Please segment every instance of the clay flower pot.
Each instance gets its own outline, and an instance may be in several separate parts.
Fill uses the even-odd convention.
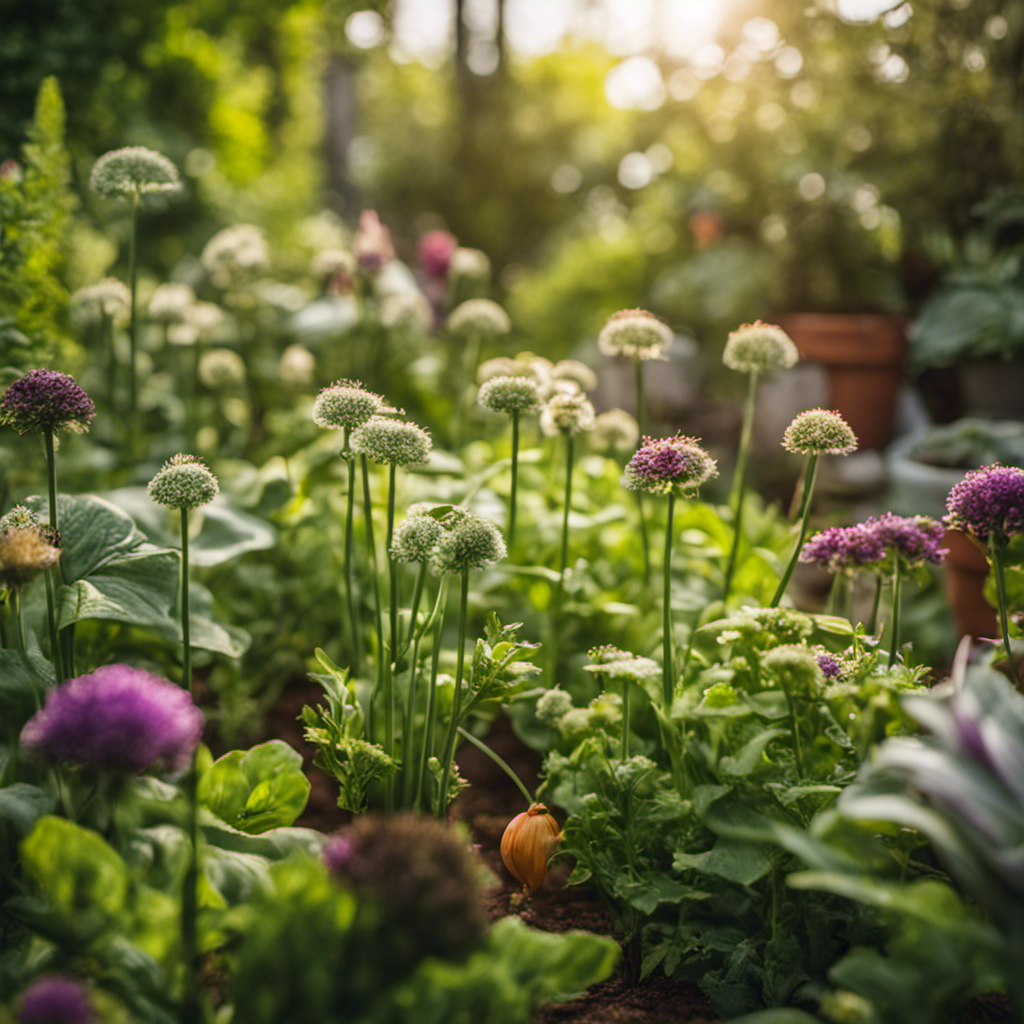
[[[892,435],[897,399],[902,382],[906,345],[907,318],[877,314],[837,314],[793,313],[780,317],[778,322],[794,341],[803,359],[823,364],[827,374],[830,406],[841,414],[857,435],[860,449],[882,450]]]
[[[945,579],[947,595],[960,636],[970,635],[976,638],[992,638],[1001,635],[996,611],[986,600],[984,594],[984,584],[989,571],[988,561],[979,546],[961,531],[946,530],[942,545],[949,550],[945,560]]]

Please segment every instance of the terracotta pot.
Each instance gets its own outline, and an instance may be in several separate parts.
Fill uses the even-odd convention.
[[[949,550],[945,560],[945,578],[947,595],[960,636],[970,635],[976,638],[994,638],[1000,635],[997,612],[984,598],[984,586],[989,570],[987,559],[976,543],[961,531],[947,530],[942,545]]]
[[[856,434],[861,448],[880,450],[886,446],[892,434],[897,400],[903,377],[903,368],[906,349],[907,318],[875,314],[828,314],[794,313],[779,317],[779,323],[793,340],[804,359],[821,363],[826,369],[829,391],[829,404],[844,417]]]

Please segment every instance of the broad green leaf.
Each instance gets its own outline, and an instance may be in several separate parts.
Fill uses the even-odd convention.
[[[792,1008],[772,1008],[732,1019],[732,1024],[820,1024],[820,1018],[801,1010]]]
[[[676,852],[673,858],[673,869],[678,870],[695,869],[703,873],[718,876],[741,885],[750,885],[768,873],[772,867],[772,859],[769,851],[764,845],[727,838],[719,838],[712,849],[703,853],[691,854]]]
[[[1,863],[15,859],[16,845],[31,832],[37,821],[53,809],[54,799],[42,789],[25,783],[15,783],[0,790],[0,853]]]
[[[12,650],[0,649],[0,722],[15,724],[19,728],[35,712],[40,695],[45,691],[45,682],[52,682],[52,665],[43,664],[37,665],[31,656],[26,658]],[[5,723],[2,735],[6,741],[7,727]]]
[[[41,818],[21,846],[22,865],[26,876],[56,910],[68,917],[82,916],[93,919],[97,914],[110,918],[124,909],[129,882],[126,866],[120,855],[96,833],[60,818],[47,816]]]
[[[720,765],[722,775],[728,776],[743,777],[750,775],[758,765],[763,763],[766,749],[771,740],[789,735],[788,730],[784,729],[768,729],[758,734],[748,742],[736,755],[722,758]]]
[[[631,881],[615,886],[615,894],[643,913],[651,915],[660,903],[678,903],[684,900],[700,900],[706,898],[707,894],[692,886],[662,874],[654,874],[640,881]]]

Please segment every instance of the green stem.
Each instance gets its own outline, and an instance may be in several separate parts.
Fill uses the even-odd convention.
[[[621,757],[624,762],[629,756],[629,745],[631,710],[631,690],[629,678],[622,677],[622,722],[621,745]]]
[[[796,565],[805,540],[811,508],[811,498],[816,477],[818,453],[810,453],[807,458],[804,476],[804,485],[801,503],[800,524],[798,539],[788,565],[770,605],[773,609],[778,606],[785,592]]]
[[[736,465],[730,498],[734,509],[734,528],[733,539],[723,587],[723,606],[727,602],[731,589],[742,532],[742,524],[746,483],[746,474],[755,408],[758,376],[757,370],[749,374],[748,389]]]
[[[116,374],[117,366],[114,333],[114,325],[113,318],[106,313],[102,311],[99,325],[103,354],[108,367],[107,394],[108,402],[111,412],[116,416],[117,409]]]
[[[872,635],[876,633],[883,582],[880,574],[876,578],[875,592],[869,622],[867,626],[867,632]]]
[[[358,612],[354,600],[353,551],[354,528],[353,530],[355,486],[355,459],[350,449],[349,436],[350,432],[347,426],[344,430],[343,455],[347,461],[348,475],[348,487],[346,499],[346,510],[344,548],[344,577],[347,607],[351,637],[350,659],[353,667],[353,673],[357,678],[360,674],[360,637],[358,623]]]
[[[424,781],[426,777],[427,763],[433,752],[435,724],[436,688],[444,618],[443,611],[447,589],[447,582],[443,577],[439,585],[431,618],[436,624],[431,661],[431,675],[428,689],[423,746],[417,765],[414,787],[415,797],[415,810],[421,810]]]
[[[412,652],[410,664],[409,683],[406,696],[406,703],[402,734],[402,749],[403,805],[408,806],[412,803],[414,771],[415,762],[413,748],[417,691],[419,650],[422,634],[417,628],[417,617],[427,570],[427,562],[420,564],[412,600],[409,636],[412,642]]]
[[[892,589],[892,633],[888,666],[893,667],[896,663],[899,644],[901,609],[901,589],[902,577],[899,557],[895,556],[894,563]]]
[[[511,781],[515,784],[529,806],[536,802],[534,798],[521,780],[511,767],[489,746],[460,725],[457,730],[459,735],[468,741],[482,752],[504,771]]]
[[[638,491],[634,493],[637,506],[643,561],[643,579],[645,587],[649,584],[651,563],[650,556],[650,547],[642,493]],[[645,422],[644,407],[644,385],[643,362],[637,358],[634,363],[636,417],[639,435],[642,441],[644,435]]]
[[[649,585],[651,564],[650,555],[650,547],[642,491],[634,492],[638,515],[639,531],[641,540],[643,579],[645,588]]]
[[[55,569],[49,569],[44,573],[47,604],[47,623],[55,674],[55,681],[58,686],[67,678],[58,628],[57,585],[61,571],[59,566]],[[43,434],[46,453],[49,507],[49,526],[54,531],[58,531],[58,518],[56,468],[54,438],[52,430],[44,430]]]
[[[514,542],[516,521],[517,493],[518,454],[519,442],[519,409],[513,409],[511,413],[512,437],[511,466],[511,479],[508,522],[508,546],[510,551]]]
[[[566,472],[560,562],[560,587],[564,586],[564,580],[568,563],[569,516],[571,504],[573,471],[574,467],[574,438],[572,434],[566,434]]]
[[[15,586],[10,590],[11,598],[11,607],[15,625],[15,630],[16,650],[24,656],[27,650],[22,613],[20,587]]]
[[[804,776],[802,745],[794,703],[791,692],[788,686],[784,687],[787,703],[791,727],[794,739],[794,747],[798,777],[802,779]]]
[[[195,451],[197,433],[196,398],[199,386],[198,369],[200,358],[200,344],[198,337],[193,343],[188,353],[181,360],[181,365],[185,368],[183,372],[183,395],[185,410],[185,421],[186,451]]]
[[[666,715],[670,715],[675,685],[673,670],[673,645],[671,603],[671,573],[675,493],[671,490],[668,495],[668,504],[664,550],[663,577],[663,692]]]
[[[183,883],[181,929],[182,947],[185,972],[182,1017],[183,1024],[196,1024],[200,1019],[198,991],[198,948],[197,925],[198,895],[198,821],[197,788],[198,784],[196,758],[194,753],[190,765],[181,781],[188,810],[188,829],[190,844],[190,855]],[[181,685],[192,695],[192,677],[190,631],[189,558],[188,508],[182,508],[180,512],[181,554],[181,577],[180,582],[183,668]]]
[[[397,563],[391,553],[395,511],[395,496],[396,464],[392,462],[389,466],[387,525],[385,549],[388,561],[389,591],[389,651],[384,678],[385,720],[385,750],[392,759],[395,754],[395,734],[396,700],[394,676],[399,640],[398,633],[398,580]],[[395,781],[394,775],[389,775],[386,785],[387,810],[393,810]]]
[[[49,507],[49,525],[52,530],[58,530],[57,484],[54,435],[52,429],[47,429],[43,432],[47,463],[47,472]]]
[[[1011,645],[1008,624],[1004,558],[1005,550],[1003,545],[997,541],[991,533],[989,539],[989,547],[992,563],[995,570],[1002,636],[1007,658],[1010,666],[1014,685],[1018,685],[1019,681],[1018,671]]]
[[[442,773],[437,797],[436,816],[443,819],[446,811],[448,790],[455,751],[455,746],[461,711],[462,684],[464,669],[464,654],[468,606],[468,586],[469,578],[468,571],[461,574],[460,606],[457,639],[457,657],[455,682],[450,721],[443,750]]]
[[[129,369],[129,423],[130,453],[133,457],[137,449],[138,421],[137,370],[138,323],[137,312],[137,243],[138,213],[140,202],[140,196],[137,190],[133,194],[131,208],[131,228],[129,242],[130,316],[129,331],[130,352]]]
[[[644,438],[645,421],[644,408],[644,386],[643,363],[640,359],[635,359],[634,363],[636,417],[640,439]]]
[[[373,729],[374,707],[375,700],[383,684],[383,674],[385,662],[382,609],[378,569],[373,527],[372,502],[370,494],[368,465],[366,455],[360,455],[363,490],[365,526],[370,557],[373,582],[375,625],[377,644],[377,667],[375,684],[369,702],[367,718],[367,735],[372,741],[374,734]]]

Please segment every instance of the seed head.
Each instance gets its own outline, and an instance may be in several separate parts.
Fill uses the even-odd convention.
[[[440,522],[431,515],[423,514],[416,515],[410,514],[394,531],[391,550],[391,555],[396,561],[429,563],[433,552],[444,532],[444,528]]]
[[[578,389],[583,392],[593,391],[597,386],[598,380],[596,373],[587,365],[577,360],[567,359],[554,364],[552,371],[552,376],[555,382],[564,381],[570,381],[577,385]]]
[[[186,690],[149,672],[123,664],[113,664],[67,682],[50,693],[42,710],[35,714],[20,733],[23,747],[49,763],[62,763],[120,773],[139,773],[162,765],[176,772],[187,767],[200,738],[204,718]]]
[[[56,565],[60,558],[61,550],[59,533],[42,524],[37,515],[22,506],[17,506],[0,519],[0,583],[14,589],[19,588],[40,573]]]
[[[695,492],[700,485],[717,474],[717,463],[699,444],[696,439],[677,434],[673,437],[662,439],[645,437],[642,444],[625,468],[622,484],[628,489],[656,494],[668,494],[675,488],[677,493],[688,494]]]
[[[263,232],[257,226],[242,223],[225,228],[210,238],[201,252],[200,261],[218,288],[229,288],[238,277],[252,274],[266,267],[269,261],[269,251]]]
[[[792,367],[799,360],[799,353],[795,345],[782,328],[759,321],[743,325],[729,334],[723,354],[723,362],[727,367],[742,372],[761,372]]]
[[[674,338],[671,328],[652,313],[641,309],[626,309],[613,314],[600,332],[598,342],[601,352],[609,356],[623,356],[637,360],[667,359],[666,353]]]
[[[524,414],[535,412],[540,407],[539,388],[535,378],[527,376],[497,376],[487,380],[479,389],[478,402],[483,408],[511,416],[513,413]]]
[[[540,419],[541,430],[546,436],[573,435],[579,432],[592,430],[595,422],[595,414],[594,407],[584,395],[578,392],[572,393],[557,392],[548,399],[542,409]]]
[[[153,477],[148,486],[148,494],[155,503],[181,510],[191,510],[210,503],[218,494],[219,488],[217,479],[201,460],[191,455],[177,454],[167,461],[162,469]]]
[[[856,450],[858,442],[854,432],[838,412],[817,408],[800,413],[785,430],[782,446],[789,452],[806,455],[821,454],[846,455]]]
[[[431,435],[427,430],[413,423],[378,415],[374,415],[351,434],[351,447],[357,454],[362,454],[375,463],[403,466],[426,464],[432,447]]]
[[[484,298],[468,299],[459,305],[449,314],[446,325],[448,331],[454,336],[464,341],[474,337],[490,339],[508,334],[511,329],[511,322],[506,311],[494,301]]]
[[[594,450],[610,454],[635,448],[639,440],[639,427],[635,418],[625,410],[616,408],[597,415],[589,442]]]
[[[55,432],[64,428],[79,433],[88,430],[88,423],[95,414],[94,403],[70,375],[47,369],[36,369],[11,384],[0,401],[0,423],[11,426],[20,433],[33,432]]]
[[[189,285],[182,283],[171,282],[161,284],[155,289],[149,303],[148,312],[151,319],[168,324],[185,322],[190,309],[196,301],[195,293]]]
[[[91,1003],[84,984],[78,978],[62,974],[52,974],[38,978],[21,995],[17,1024],[94,1024],[96,1018],[92,1012]]]
[[[327,428],[347,428],[351,430],[362,426],[375,414],[381,411],[385,405],[383,397],[366,390],[360,382],[348,380],[340,380],[321,391],[314,403],[312,418],[316,425]]]
[[[432,568],[437,574],[465,573],[471,570],[484,570],[507,556],[507,548],[499,529],[490,521],[472,513],[467,513],[449,527],[448,523],[432,554]]]
[[[105,316],[115,323],[123,325],[129,318],[131,301],[129,289],[119,279],[109,277],[79,289],[72,295],[70,308],[72,319],[79,323],[97,323]]]
[[[244,383],[246,376],[245,362],[239,354],[228,348],[220,347],[206,351],[201,354],[198,366],[198,375],[201,382],[212,390],[225,389],[238,386]]]
[[[282,381],[286,384],[295,388],[307,386],[313,382],[316,366],[316,360],[314,355],[310,350],[299,344],[295,343],[286,347],[282,353],[278,365],[278,371]]]
[[[1004,466],[997,463],[967,473],[964,479],[953,487],[947,499],[947,515],[944,520],[947,526],[967,533],[986,543],[991,535],[998,544],[1004,544],[1011,537],[1024,531],[1024,469]]]
[[[128,197],[149,192],[175,192],[181,188],[180,176],[174,164],[163,155],[144,147],[126,147],[105,153],[94,163],[90,176],[90,187],[99,194],[110,197]]]

